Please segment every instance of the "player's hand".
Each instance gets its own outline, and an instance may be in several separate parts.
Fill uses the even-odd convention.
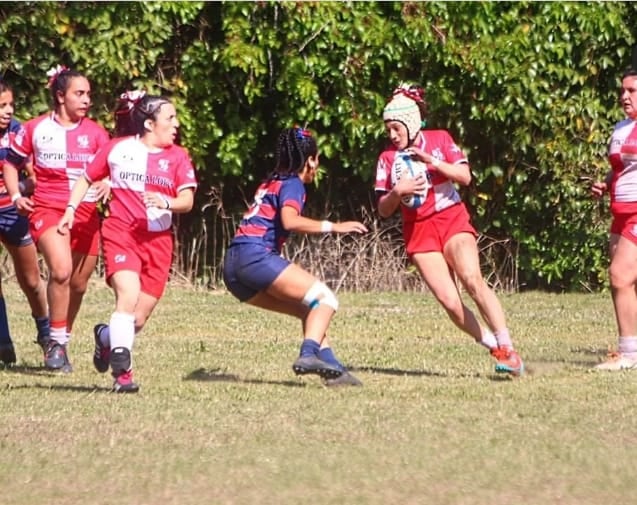
[[[427,178],[424,174],[418,174],[415,178],[407,177],[402,177],[397,183],[392,190],[401,198],[405,196],[416,194],[421,194],[425,192],[429,185]]]
[[[16,207],[17,211],[20,215],[27,216],[31,214],[34,210],[34,206],[33,201],[29,198],[24,196],[20,196],[14,203]]]
[[[162,209],[168,209],[166,197],[159,193],[155,192],[144,192],[143,197],[143,202],[146,208],[154,207]]]
[[[35,180],[33,176],[29,176],[19,182],[19,190],[22,195],[29,196],[33,194],[35,187]]]
[[[435,158],[430,154],[415,146],[412,146],[404,150],[414,159],[429,164],[434,163]]]
[[[73,223],[74,219],[75,210],[71,207],[67,207],[64,214],[60,220],[57,227],[57,232],[62,235],[68,234],[72,228]]]
[[[103,179],[103,180],[93,183],[92,187],[95,189],[95,193],[97,201],[101,201],[103,203],[107,203],[110,197],[111,193],[111,182],[107,179]]]
[[[368,231],[367,227],[363,223],[356,221],[346,221],[342,222],[335,222],[333,225],[333,231],[337,233],[364,233]]]
[[[607,183],[603,182],[597,181],[592,184],[591,189],[591,193],[594,198],[601,198],[608,189]]]

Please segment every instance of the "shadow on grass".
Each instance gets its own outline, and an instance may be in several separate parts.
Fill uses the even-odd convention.
[[[446,373],[424,370],[407,370],[392,368],[384,368],[368,366],[348,366],[348,370],[355,372],[362,372],[398,376],[413,376],[420,377],[418,376],[437,377],[448,377],[452,376]]]
[[[304,383],[296,381],[277,381],[256,379],[242,378],[235,374],[231,374],[221,371],[221,369],[209,369],[199,368],[186,375],[183,380],[191,381],[214,382],[232,382],[248,384],[280,385],[290,387],[305,387]]]
[[[60,375],[60,372],[48,369],[42,365],[32,366],[34,365],[0,365],[0,372],[16,373],[17,374],[37,376],[55,376]]]
[[[480,372],[466,373],[449,373],[426,370],[406,370],[391,368],[384,368],[365,366],[351,366],[347,369],[353,372],[364,372],[396,376],[427,377],[452,378],[468,378],[472,379],[485,377],[493,381],[508,381],[514,379],[509,374],[503,374],[491,373],[486,375]]]
[[[87,393],[112,393],[112,387],[107,387],[95,385],[90,386],[78,385],[43,384],[35,383],[37,384],[25,384],[6,387],[9,389],[15,390],[24,389],[39,389],[53,391],[63,391]]]
[[[541,356],[537,357],[530,362],[540,367],[557,367],[561,365],[569,365],[586,369],[590,369],[602,361],[609,355],[609,349],[605,348],[581,347],[571,347],[569,350],[571,354],[580,355],[574,359],[572,359],[561,357],[545,357]],[[585,359],[585,356],[597,358],[598,359]]]

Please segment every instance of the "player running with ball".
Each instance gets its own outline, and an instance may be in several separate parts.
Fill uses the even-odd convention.
[[[525,366],[513,346],[501,304],[482,277],[476,238],[477,234],[470,222],[470,217],[454,185],[468,185],[472,179],[467,159],[446,130],[422,130],[427,111],[423,88],[416,86],[402,86],[395,90],[383,113],[385,127],[391,146],[381,153],[377,163],[375,188],[378,198],[378,212],[382,218],[390,217],[400,206],[403,223],[403,232],[407,255],[418,270],[428,287],[456,325],[489,350],[496,361],[495,371],[517,376],[523,373]],[[412,178],[402,177],[392,188],[391,177],[393,164],[404,151],[415,159],[427,164],[427,174]],[[488,327],[483,327],[474,314],[462,301],[456,282],[456,277],[476,304]],[[431,187],[422,205],[416,208],[409,208],[400,202],[407,195],[424,192],[430,183]]]

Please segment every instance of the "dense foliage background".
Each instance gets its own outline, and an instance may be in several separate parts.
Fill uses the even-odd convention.
[[[465,193],[493,268],[508,263],[515,287],[538,287],[556,290],[595,290],[606,285],[607,204],[592,201],[588,194],[589,178],[602,178],[607,169],[605,147],[614,123],[623,116],[616,102],[621,73],[630,64],[637,20],[637,4],[614,2],[96,2],[0,2],[0,75],[15,87],[19,118],[26,119],[47,110],[46,71],[58,62],[84,72],[93,81],[95,117],[109,127],[116,95],[133,86],[171,95],[179,108],[183,144],[189,149],[198,168],[201,185],[196,209],[179,223],[179,262],[182,275],[216,284],[223,248],[258,180],[272,167],[275,141],[280,129],[299,122],[318,134],[324,172],[321,183],[311,191],[309,214],[364,219],[375,229],[388,225],[374,219],[372,183],[376,156],[384,143],[381,111],[388,95],[400,81],[416,81],[426,86],[431,127],[449,129],[469,155],[475,180]],[[400,240],[395,233],[374,235],[380,240]]]

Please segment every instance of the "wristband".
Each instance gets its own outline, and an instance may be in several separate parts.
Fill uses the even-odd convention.
[[[19,193],[15,193],[15,194],[11,196],[11,201],[14,205],[18,199],[22,197],[23,196]]]
[[[162,196],[161,198],[162,198],[165,204],[165,209],[168,210],[170,209],[170,202],[167,198]]]
[[[328,233],[332,232],[333,228],[333,223],[329,221],[325,220],[321,221],[321,232],[324,233]]]
[[[435,158],[432,158],[431,165],[436,168],[437,168],[440,166],[441,162],[441,160],[437,158],[433,157]]]
[[[67,209],[70,208],[75,212],[77,209],[77,207],[73,204],[69,202],[66,207]]]

